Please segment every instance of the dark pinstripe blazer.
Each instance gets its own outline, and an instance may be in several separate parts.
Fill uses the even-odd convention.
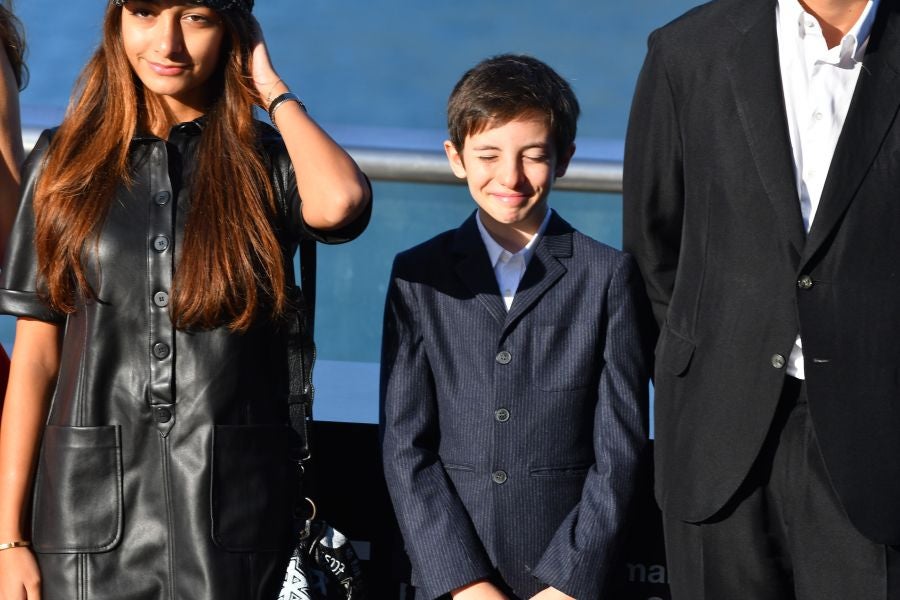
[[[624,513],[633,491],[641,452],[646,443],[648,365],[646,336],[639,329],[638,313],[648,310],[637,271],[631,257],[582,235],[554,213],[528,266],[509,312],[505,308],[473,214],[462,226],[396,256],[386,302],[381,383],[384,464],[387,483],[413,568],[413,584],[430,599],[485,576],[501,580],[523,599],[550,585],[582,600],[599,598],[621,536]]]

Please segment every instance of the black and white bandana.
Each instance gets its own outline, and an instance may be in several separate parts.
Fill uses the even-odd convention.
[[[218,11],[226,11],[233,10],[245,13],[251,13],[254,4],[254,0],[189,0],[191,3],[206,6]],[[128,0],[111,0],[117,6],[123,6]]]

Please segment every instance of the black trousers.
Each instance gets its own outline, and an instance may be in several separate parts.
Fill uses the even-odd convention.
[[[848,520],[831,485],[821,457],[809,413],[804,382],[787,377],[772,429],[747,479],[733,499],[711,520],[697,524],[687,523],[664,515],[668,570],[673,600],[900,600],[900,552],[895,548],[874,543],[861,535]]]

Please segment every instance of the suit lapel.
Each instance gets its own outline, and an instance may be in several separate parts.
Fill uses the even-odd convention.
[[[896,116],[900,102],[900,18],[897,13],[897,2],[893,0],[882,0],[870,37],[863,64],[850,106],[830,167],[817,212],[810,231],[803,256],[804,262],[811,258],[834,228],[855,196],[863,179],[868,172]]]
[[[746,2],[736,6],[731,18],[739,33],[732,55],[727,59],[738,112],[758,173],[771,204],[778,215],[783,234],[799,256],[804,246],[804,231],[797,192],[780,72],[774,0]]]
[[[517,290],[512,304],[505,320],[507,329],[522,316],[531,309],[547,290],[555,284],[566,272],[566,268],[558,258],[572,256],[573,248],[573,228],[553,211],[543,235],[537,245]]]
[[[507,318],[507,314],[486,249],[475,220],[475,212],[458,228],[453,241],[452,250],[456,258],[455,269],[458,276],[469,290],[480,302],[501,326]]]

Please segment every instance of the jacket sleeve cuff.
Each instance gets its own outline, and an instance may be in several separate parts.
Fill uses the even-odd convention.
[[[417,590],[416,598],[424,600],[434,600],[448,594],[454,590],[480,580],[489,579],[496,575],[494,569],[485,565],[477,565],[468,560],[463,563],[449,561],[423,577],[414,568],[411,583]]]
[[[607,581],[611,575],[611,565],[608,557],[593,561],[570,560],[563,556],[545,556],[532,572],[533,576],[548,586],[555,588],[574,598],[602,598]]]

